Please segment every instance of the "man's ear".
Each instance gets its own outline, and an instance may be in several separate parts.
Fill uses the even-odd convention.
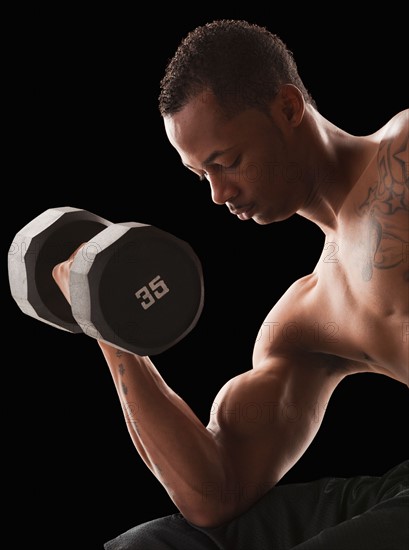
[[[278,116],[282,124],[289,125],[294,128],[300,124],[303,118],[305,110],[305,101],[302,93],[294,84],[283,84],[281,87],[277,95],[274,100],[274,106],[275,116]]]

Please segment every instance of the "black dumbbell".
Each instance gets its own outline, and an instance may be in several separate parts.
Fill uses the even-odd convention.
[[[17,233],[10,248],[8,259],[9,282],[12,296],[24,313],[58,328],[75,333],[83,333],[111,344],[116,347],[140,355],[154,355],[162,352],[174,345],[189,333],[197,323],[203,309],[204,297],[203,275],[200,261],[189,244],[173,235],[151,225],[133,222],[114,224],[85,210],[67,207],[46,210]],[[55,265],[66,260],[83,243],[87,244],[76,254],[70,273],[71,308],[52,277],[52,270]]]

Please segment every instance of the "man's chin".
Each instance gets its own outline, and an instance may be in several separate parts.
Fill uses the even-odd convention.
[[[259,214],[256,214],[251,218],[256,224],[261,225],[267,225],[275,222],[277,220],[271,219],[271,217],[267,217]]]

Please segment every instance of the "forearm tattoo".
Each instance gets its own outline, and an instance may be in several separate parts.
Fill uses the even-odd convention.
[[[118,370],[121,377],[123,377],[123,376],[125,372],[125,368],[123,364],[121,362],[118,366]],[[122,379],[121,383],[121,387],[124,394],[127,395],[128,391],[128,389],[126,385]]]
[[[406,136],[398,140],[388,139],[381,143],[378,154],[378,179],[375,184],[370,187],[365,201],[359,206],[359,213],[363,216],[369,216],[367,257],[362,272],[362,276],[365,281],[371,281],[374,269],[390,269],[408,261],[408,251],[407,218],[409,210],[409,140]],[[403,275],[407,280],[409,273],[407,269]]]
[[[138,407],[136,403],[124,402],[123,406],[126,418],[128,423],[131,424],[134,430],[137,434],[142,441],[142,439],[138,422],[136,419],[136,414],[138,410]],[[120,380],[120,383],[123,394],[126,396],[128,392],[128,389],[123,379],[124,375],[126,371],[124,364],[122,362],[118,364],[118,371],[122,380]],[[119,359],[124,353],[119,350],[116,351],[116,355]]]

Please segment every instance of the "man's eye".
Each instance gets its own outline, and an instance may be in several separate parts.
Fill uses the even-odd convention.
[[[224,166],[220,164],[216,163],[207,166],[207,170],[202,173],[204,174],[199,175],[199,179],[200,181],[204,181],[210,175],[215,175],[223,170],[228,170],[235,169],[239,164],[241,160],[241,156],[239,155],[230,166]]]
[[[241,156],[239,155],[232,164],[224,168],[227,169],[232,169],[236,168],[239,164],[241,159]]]

